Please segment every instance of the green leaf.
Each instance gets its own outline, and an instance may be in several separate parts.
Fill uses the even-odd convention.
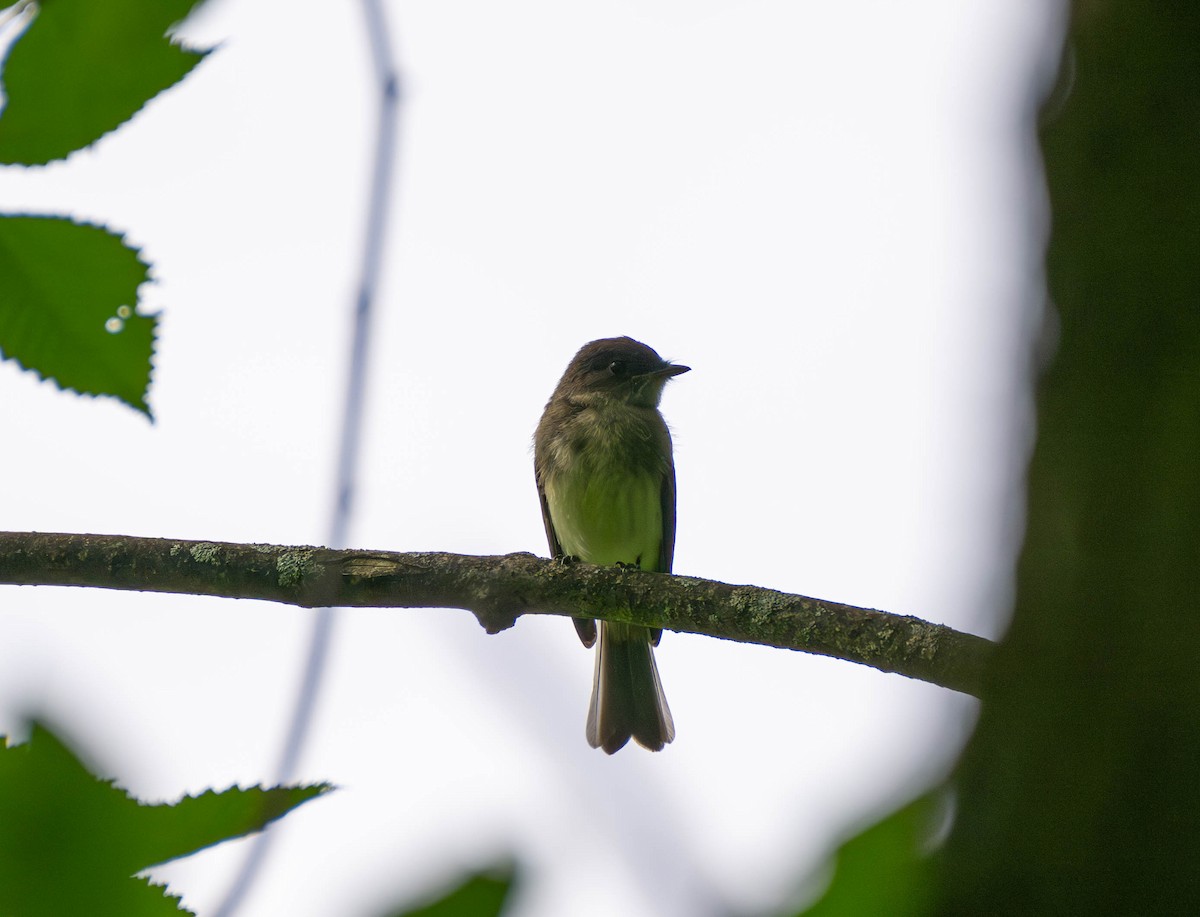
[[[145,103],[186,76],[208,52],[183,49],[166,38],[167,29],[184,19],[201,0],[46,0],[36,5],[33,20],[11,48],[1,74],[8,103],[0,114],[0,163],[44,164],[91,144],[133,116]]]
[[[837,853],[835,874],[832,883],[820,900],[802,912],[803,917],[873,917],[886,914],[890,917],[914,917],[928,912],[930,903],[931,877],[928,848],[937,813],[937,796],[920,797],[843,844]]]
[[[66,218],[17,216],[0,218],[0,354],[65,388],[86,394],[113,396],[151,417],[147,401],[156,318],[135,312],[138,287],[147,280],[148,267],[120,236],[100,227],[76,223]]]
[[[391,912],[387,917],[498,917],[503,912],[509,895],[514,885],[515,871],[511,865],[501,865],[489,870],[478,872],[468,877],[455,888],[431,903],[422,906],[407,908]]]
[[[0,748],[0,913],[26,916],[111,913],[130,917],[180,915],[177,898],[166,895],[163,889],[133,875],[153,864],[183,856],[219,842],[260,830],[269,822],[328,789],[326,785],[210,792],[172,804],[144,805],[113,784],[95,777],[51,732],[35,724],[28,744]]]

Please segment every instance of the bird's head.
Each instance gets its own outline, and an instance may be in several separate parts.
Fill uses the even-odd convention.
[[[643,407],[656,407],[660,401],[663,388],[668,379],[688,371],[690,367],[664,361],[653,348],[628,337],[595,340],[584,345],[572,360],[559,383],[556,395],[564,395],[575,400],[617,401]]]

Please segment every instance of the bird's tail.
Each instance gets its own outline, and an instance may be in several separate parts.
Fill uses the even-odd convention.
[[[613,755],[631,738],[652,752],[660,750],[675,737],[674,725],[655,664],[650,629],[618,623],[601,622],[593,689],[586,730],[588,743]]]

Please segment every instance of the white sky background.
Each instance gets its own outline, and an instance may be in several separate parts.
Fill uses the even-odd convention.
[[[394,2],[388,7],[406,84],[399,175],[375,336],[359,501],[351,544],[374,549],[546,553],[532,473],[531,435],[543,405],[574,350],[592,338],[629,333],[695,370],[669,385],[662,407],[675,432],[679,498],[676,572],[764,586],[899,612],[994,636],[1007,610],[1027,424],[1021,360],[1041,292],[1042,201],[1026,98],[1055,49],[1057,12],[1038,0],[817,3],[691,1],[607,4]],[[344,611],[300,780],[330,779],[343,789],[287,817],[246,915],[370,915],[511,851],[524,866],[517,915],[699,915],[778,906],[842,839],[948,769],[972,722],[972,702],[928,685],[817,657],[667,633],[657,656],[679,735],[661,755],[630,747],[608,759],[582,737],[593,663],[565,619],[532,617],[491,638],[464,611]],[[183,30],[194,45],[222,44],[187,80],[90,152],[44,170],[0,169],[3,210],[70,213],[126,232],[155,266],[142,309],[163,312],[149,423],[111,400],[80,399],[0,364],[0,423],[9,431],[2,527],[295,544],[325,539],[376,100],[358,5],[220,0]],[[262,603],[62,589],[0,589],[0,731],[18,731],[23,711],[40,710],[143,799],[271,780],[308,634],[308,612]],[[153,871],[203,915],[219,902],[246,846],[237,842]]]

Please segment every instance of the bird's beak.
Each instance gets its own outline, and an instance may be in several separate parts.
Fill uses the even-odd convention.
[[[669,363],[656,370],[652,371],[649,375],[658,376],[668,378],[676,376],[690,371],[690,367],[684,365],[672,364]]]

